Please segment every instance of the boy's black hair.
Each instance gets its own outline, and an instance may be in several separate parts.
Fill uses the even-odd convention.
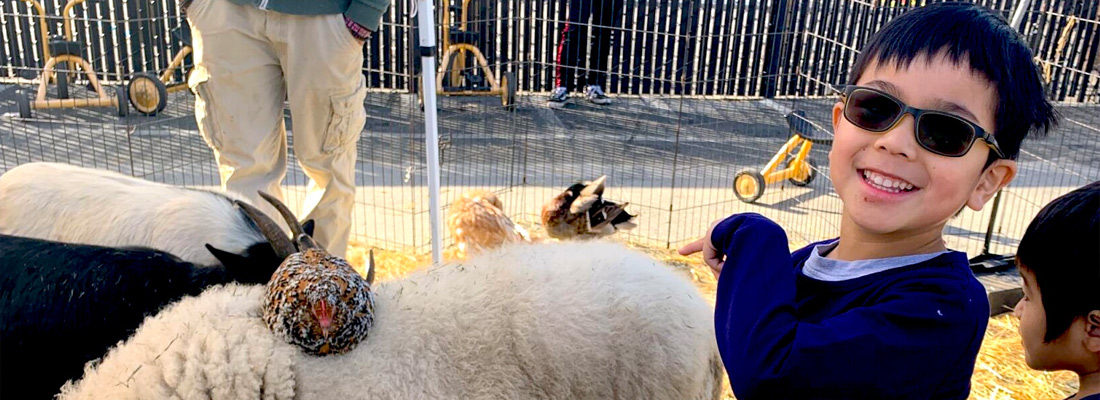
[[[906,13],[892,20],[871,38],[857,58],[848,83],[855,84],[870,64],[884,65],[895,62],[898,67],[907,67],[916,59],[945,51],[951,61],[958,64],[966,57],[972,70],[982,75],[992,83],[997,93],[997,107],[994,111],[995,125],[993,133],[1001,149],[1009,159],[1015,159],[1019,151],[1021,142],[1030,131],[1043,135],[1057,124],[1056,112],[1046,97],[1032,53],[1023,39],[999,14],[976,4],[957,2],[932,4]]]
[[[1047,325],[1044,341],[1049,342],[1063,335],[1077,317],[1083,317],[1093,310],[1100,310],[1100,296],[1097,292],[1100,287],[1100,180],[1057,198],[1042,209],[1029,225],[1018,247],[1017,261],[1020,268],[1033,272],[1046,316]]]

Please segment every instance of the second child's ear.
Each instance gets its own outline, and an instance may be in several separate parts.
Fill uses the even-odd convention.
[[[1017,164],[1015,160],[998,159],[983,171],[977,185],[968,199],[966,205],[974,211],[980,211],[989,200],[1002,188],[1012,181],[1017,172]]]
[[[1095,353],[1100,355],[1100,310],[1093,310],[1086,316],[1086,325],[1087,333],[1084,344],[1087,350],[1091,353]]]

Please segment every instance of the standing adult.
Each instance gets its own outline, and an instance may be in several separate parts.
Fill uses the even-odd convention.
[[[364,43],[377,28],[391,0],[193,0],[183,6],[192,29],[195,66],[188,83],[196,95],[196,117],[201,135],[214,152],[223,189],[245,196],[267,212],[275,211],[257,196],[258,189],[281,198],[280,184],[287,169],[287,135],[283,116],[284,99],[288,100],[292,118],[294,152],[309,181],[302,218],[316,220],[315,238],[334,255],[345,256],[350,233],[351,215],[354,205],[356,144],[366,120],[364,101],[366,90],[362,71]]]
[[[623,7],[623,0],[565,0],[568,4],[567,13],[559,42],[555,68],[555,88],[547,102],[550,108],[561,108],[569,101],[569,93],[579,87],[584,87],[584,95],[590,102],[601,105],[611,104],[611,99],[604,93],[603,86],[606,83],[612,34],[618,24]],[[587,67],[583,66],[590,44],[592,53]],[[591,43],[587,42],[589,29],[593,35]]]

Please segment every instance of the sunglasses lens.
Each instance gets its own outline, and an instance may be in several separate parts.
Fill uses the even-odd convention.
[[[893,124],[901,111],[901,106],[893,100],[872,91],[856,89],[848,97],[844,112],[847,119],[860,128],[877,132],[886,130]]]
[[[933,152],[947,156],[960,156],[966,153],[975,139],[975,133],[971,126],[965,121],[953,116],[930,113],[922,115],[917,127],[917,137],[920,144],[925,148]]]

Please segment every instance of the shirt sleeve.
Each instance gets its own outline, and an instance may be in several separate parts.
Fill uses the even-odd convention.
[[[970,373],[963,374],[962,381],[951,378],[952,371],[971,371],[976,353],[975,336],[979,342],[985,326],[973,320],[973,309],[968,310],[964,284],[948,277],[900,283],[884,293],[869,293],[876,299],[872,305],[854,307],[843,313],[815,322],[800,321],[796,307],[796,287],[797,273],[788,250],[786,233],[773,222],[757,214],[738,214],[720,223],[712,234],[713,245],[728,256],[718,282],[715,323],[719,348],[735,395],[740,399],[815,397],[820,398],[908,398],[923,393],[951,394],[944,398],[967,398]],[[948,380],[962,389],[943,388]],[[964,365],[969,354],[970,366]]]
[[[381,22],[381,18],[384,13],[390,6],[392,0],[352,0],[344,14],[360,25],[374,32],[377,31]]]

